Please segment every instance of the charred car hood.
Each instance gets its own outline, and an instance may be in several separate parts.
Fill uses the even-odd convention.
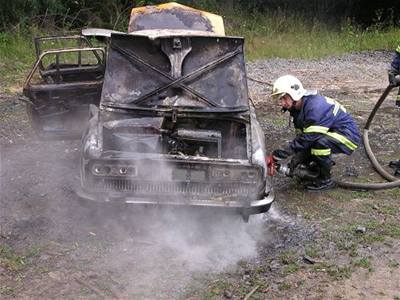
[[[193,36],[176,36],[160,37],[153,39],[147,36],[115,34],[111,34],[111,41],[101,99],[101,104],[105,106],[114,106],[147,107],[154,108],[159,107],[190,106],[228,108],[248,107],[248,94],[243,51],[243,38],[233,37]]]

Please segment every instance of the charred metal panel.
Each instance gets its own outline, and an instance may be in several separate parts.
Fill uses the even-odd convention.
[[[37,134],[42,138],[59,139],[70,137],[73,138],[79,137],[88,120],[88,109],[90,104],[98,105],[101,93],[102,81],[93,82],[85,82],[62,84],[56,84],[34,85],[24,90],[24,94],[31,100],[28,104],[28,115],[30,116],[32,124]]]
[[[133,117],[105,122],[102,124],[103,128],[103,132],[104,146],[103,151],[111,150],[124,151],[136,153],[158,153],[162,152],[161,138],[161,128],[164,118],[156,117],[151,118],[147,117],[141,117],[132,118]]]
[[[245,65],[243,51],[243,44],[244,40],[240,38],[230,38],[204,37],[202,38],[195,38],[191,39],[192,50],[189,54],[183,66],[183,74],[187,74],[194,71],[211,62],[219,59],[230,53],[238,52],[235,56],[215,65],[211,70],[196,78],[196,77],[185,82],[195,90],[202,94],[206,95],[221,107],[237,107],[244,106],[248,107],[248,92]]]
[[[224,29],[222,17],[214,14],[195,9],[175,3],[167,3],[156,6],[149,6],[132,9],[128,32],[152,29],[188,29],[193,30],[213,32],[224,35]]]
[[[131,107],[140,106],[148,107],[163,106],[190,106],[232,108],[243,107],[248,107],[248,94],[243,53],[243,38],[194,36],[186,37],[168,37],[152,39],[143,36],[121,35],[112,35],[111,42],[111,47],[108,58],[101,103],[107,106]]]
[[[234,164],[184,160],[178,161],[167,159],[133,159],[127,160],[123,159],[117,160],[104,159],[102,160],[92,160],[85,165],[86,188],[93,191],[116,192],[128,195],[132,197],[151,197],[153,201],[166,201],[172,197],[182,197],[178,201],[187,201],[191,199],[214,199],[222,202],[226,200],[256,199],[262,196],[265,184],[261,179],[261,168],[254,166]],[[157,168],[158,172],[154,172]]]
[[[39,56],[33,68],[25,81],[23,91],[25,96],[29,98],[27,106],[27,111],[36,132],[41,138],[55,139],[72,138],[76,138],[80,136],[86,125],[89,117],[88,113],[90,104],[99,105],[103,81],[104,71],[104,56],[105,52],[103,48],[78,48],[56,49],[48,50],[41,52],[40,46],[36,47]],[[40,41],[46,40],[51,41],[60,39],[63,40],[70,40],[66,37],[52,37],[37,39],[36,41],[38,45]],[[93,63],[87,63],[82,61],[82,55],[89,54],[93,59]],[[75,63],[60,61],[60,56],[64,55],[77,62]],[[46,66],[45,68],[42,61],[46,61]],[[71,40],[75,40],[74,36]]]

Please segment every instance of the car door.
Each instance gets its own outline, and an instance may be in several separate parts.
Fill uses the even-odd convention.
[[[81,36],[56,37],[37,38],[35,42],[37,59],[24,84],[23,92],[26,98],[24,99],[27,104],[27,112],[34,129],[40,138],[49,139],[79,138],[88,120],[89,104],[99,105],[102,89],[105,66],[105,46],[93,47],[89,40]],[[69,43],[59,43],[60,41]],[[76,42],[75,46],[71,43]]]

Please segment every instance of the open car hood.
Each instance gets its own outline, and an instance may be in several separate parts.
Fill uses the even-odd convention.
[[[248,93],[243,52],[243,39],[238,37],[222,37],[197,35],[181,36],[161,36],[156,38],[142,35],[112,34],[101,100],[101,105],[124,108],[128,107],[203,107],[228,108],[248,107]]]

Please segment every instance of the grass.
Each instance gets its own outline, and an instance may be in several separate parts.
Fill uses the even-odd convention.
[[[335,280],[341,280],[350,278],[353,271],[353,270],[350,265],[346,265],[340,266],[335,264],[324,262],[320,263],[318,263],[312,266],[312,269],[316,272],[326,272],[330,278],[330,279]]]
[[[287,265],[283,268],[283,273],[286,274],[290,274],[298,272],[300,270],[300,266],[295,262],[293,263],[291,263]]]
[[[279,290],[282,291],[288,290],[292,288],[292,285],[289,283],[288,283],[284,282],[286,283],[281,283],[278,287]]]
[[[397,46],[400,28],[390,28],[384,30],[378,26],[363,30],[350,23],[337,24],[333,26],[316,20],[311,21],[298,15],[282,12],[274,13],[247,15],[237,12],[224,17],[227,35],[244,36],[245,42],[246,59],[250,60],[275,57],[290,58],[312,59],[358,51],[383,49],[392,50]],[[34,51],[33,40],[34,36],[54,35],[58,32],[46,32],[45,28],[39,29],[35,27],[20,29],[15,32],[0,32],[0,77],[8,89],[11,86],[20,85],[34,62]],[[65,33],[61,28],[58,33]]]
[[[10,286],[2,285],[0,285],[0,295],[10,295],[14,294],[15,290],[16,289]]]
[[[400,265],[400,264],[397,260],[393,259],[390,259],[388,265],[390,268],[394,269],[399,267]]]
[[[25,268],[26,266],[30,264],[31,260],[35,257],[39,256],[40,252],[40,248],[35,247],[31,247],[26,249],[23,254],[17,253],[13,248],[6,244],[0,246],[0,266],[12,272],[16,272],[21,270]]]
[[[5,92],[12,93],[22,89],[22,84],[30,69],[33,66],[34,60],[33,33],[12,33],[0,32],[0,81],[4,84]]]
[[[14,249],[7,245],[1,245],[0,248],[0,266],[1,266],[10,271],[18,271],[25,267],[26,263],[26,259],[25,256],[16,254],[14,250]]]
[[[400,199],[400,188],[394,188],[396,189],[391,189],[387,191],[387,194],[390,196],[388,197],[392,197],[396,199],[396,198],[399,199]]]
[[[279,254],[278,259],[281,263],[285,265],[283,268],[283,274],[288,274],[295,273],[300,270],[300,267],[298,263],[297,253],[294,251],[289,250],[283,252]]]
[[[338,266],[333,266],[329,268],[327,273],[332,279],[337,280],[347,279],[351,277],[352,270],[351,267],[347,266],[340,267]]]
[[[369,259],[367,258],[362,258],[360,259],[355,261],[354,264],[355,266],[360,267],[366,269],[371,269],[371,263]]]
[[[246,48],[249,59],[255,59],[265,57],[300,58],[307,59],[317,58],[332,55],[338,55],[350,52],[367,50],[386,49],[393,49],[397,46],[400,29],[394,28],[383,30],[378,26],[372,27],[366,30],[361,29],[351,23],[345,22],[340,26],[334,26],[326,24],[317,20],[307,21],[301,16],[280,12],[278,16],[276,13],[261,15],[254,15],[250,18],[238,14],[227,18],[228,24],[227,33],[244,36],[246,40]],[[242,24],[238,28],[236,24]]]
[[[342,189],[333,189],[328,191],[327,191],[326,195],[330,198],[340,202],[348,202],[353,200],[354,199],[364,199],[371,198],[374,196],[374,192],[368,191],[369,192],[361,191],[349,191]]]
[[[280,253],[278,258],[281,263],[286,265],[295,264],[297,261],[297,255],[295,251],[289,250],[287,251],[283,251],[285,252]]]
[[[321,248],[316,242],[315,244],[309,245],[308,244],[305,248],[305,254],[310,257],[313,258],[320,258],[321,256],[320,251],[321,251],[320,247]]]
[[[357,221],[351,224],[345,225],[334,232],[328,229],[325,233],[325,238],[335,243],[338,249],[344,251],[348,251],[350,256],[357,256],[356,246],[359,244],[366,245],[371,245],[377,242],[384,242],[386,237],[395,238],[400,238],[400,226],[396,221],[381,222],[376,219],[369,219],[367,220]],[[356,227],[362,225],[366,230],[365,234],[356,232]]]
[[[399,213],[399,209],[395,207],[389,206],[383,206],[379,208],[379,212],[383,214],[385,214],[393,216],[397,215]]]

